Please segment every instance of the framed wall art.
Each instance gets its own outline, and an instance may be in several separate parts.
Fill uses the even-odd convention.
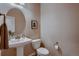
[[[37,20],[31,20],[31,29],[37,29],[38,28],[38,24]]]

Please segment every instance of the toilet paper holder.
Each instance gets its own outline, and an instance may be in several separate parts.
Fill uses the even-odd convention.
[[[59,42],[56,42],[54,45],[55,50],[59,52],[57,53],[60,55],[62,55],[62,50],[59,45]]]
[[[59,51],[60,47],[59,46],[59,42],[57,42],[54,44],[54,48]]]

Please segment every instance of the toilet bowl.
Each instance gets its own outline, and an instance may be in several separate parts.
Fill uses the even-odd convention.
[[[46,48],[40,47],[41,44],[41,40],[39,39],[34,39],[36,40],[32,40],[32,45],[35,50],[36,50],[37,56],[48,56],[49,54],[49,52]]]
[[[48,56],[49,55],[49,51],[45,48],[39,47],[41,48],[37,49],[37,52],[38,56]]]

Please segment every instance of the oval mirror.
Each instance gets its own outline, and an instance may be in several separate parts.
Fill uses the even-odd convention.
[[[13,8],[9,10],[6,15],[9,16],[11,16],[15,18],[15,33],[17,34],[21,34],[24,30],[26,26],[26,23],[24,15],[21,10],[20,10],[17,8]]]

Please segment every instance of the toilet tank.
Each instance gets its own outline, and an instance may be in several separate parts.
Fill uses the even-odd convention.
[[[32,40],[32,45],[34,49],[38,49],[40,47],[41,41],[40,39],[34,39],[36,40]]]

